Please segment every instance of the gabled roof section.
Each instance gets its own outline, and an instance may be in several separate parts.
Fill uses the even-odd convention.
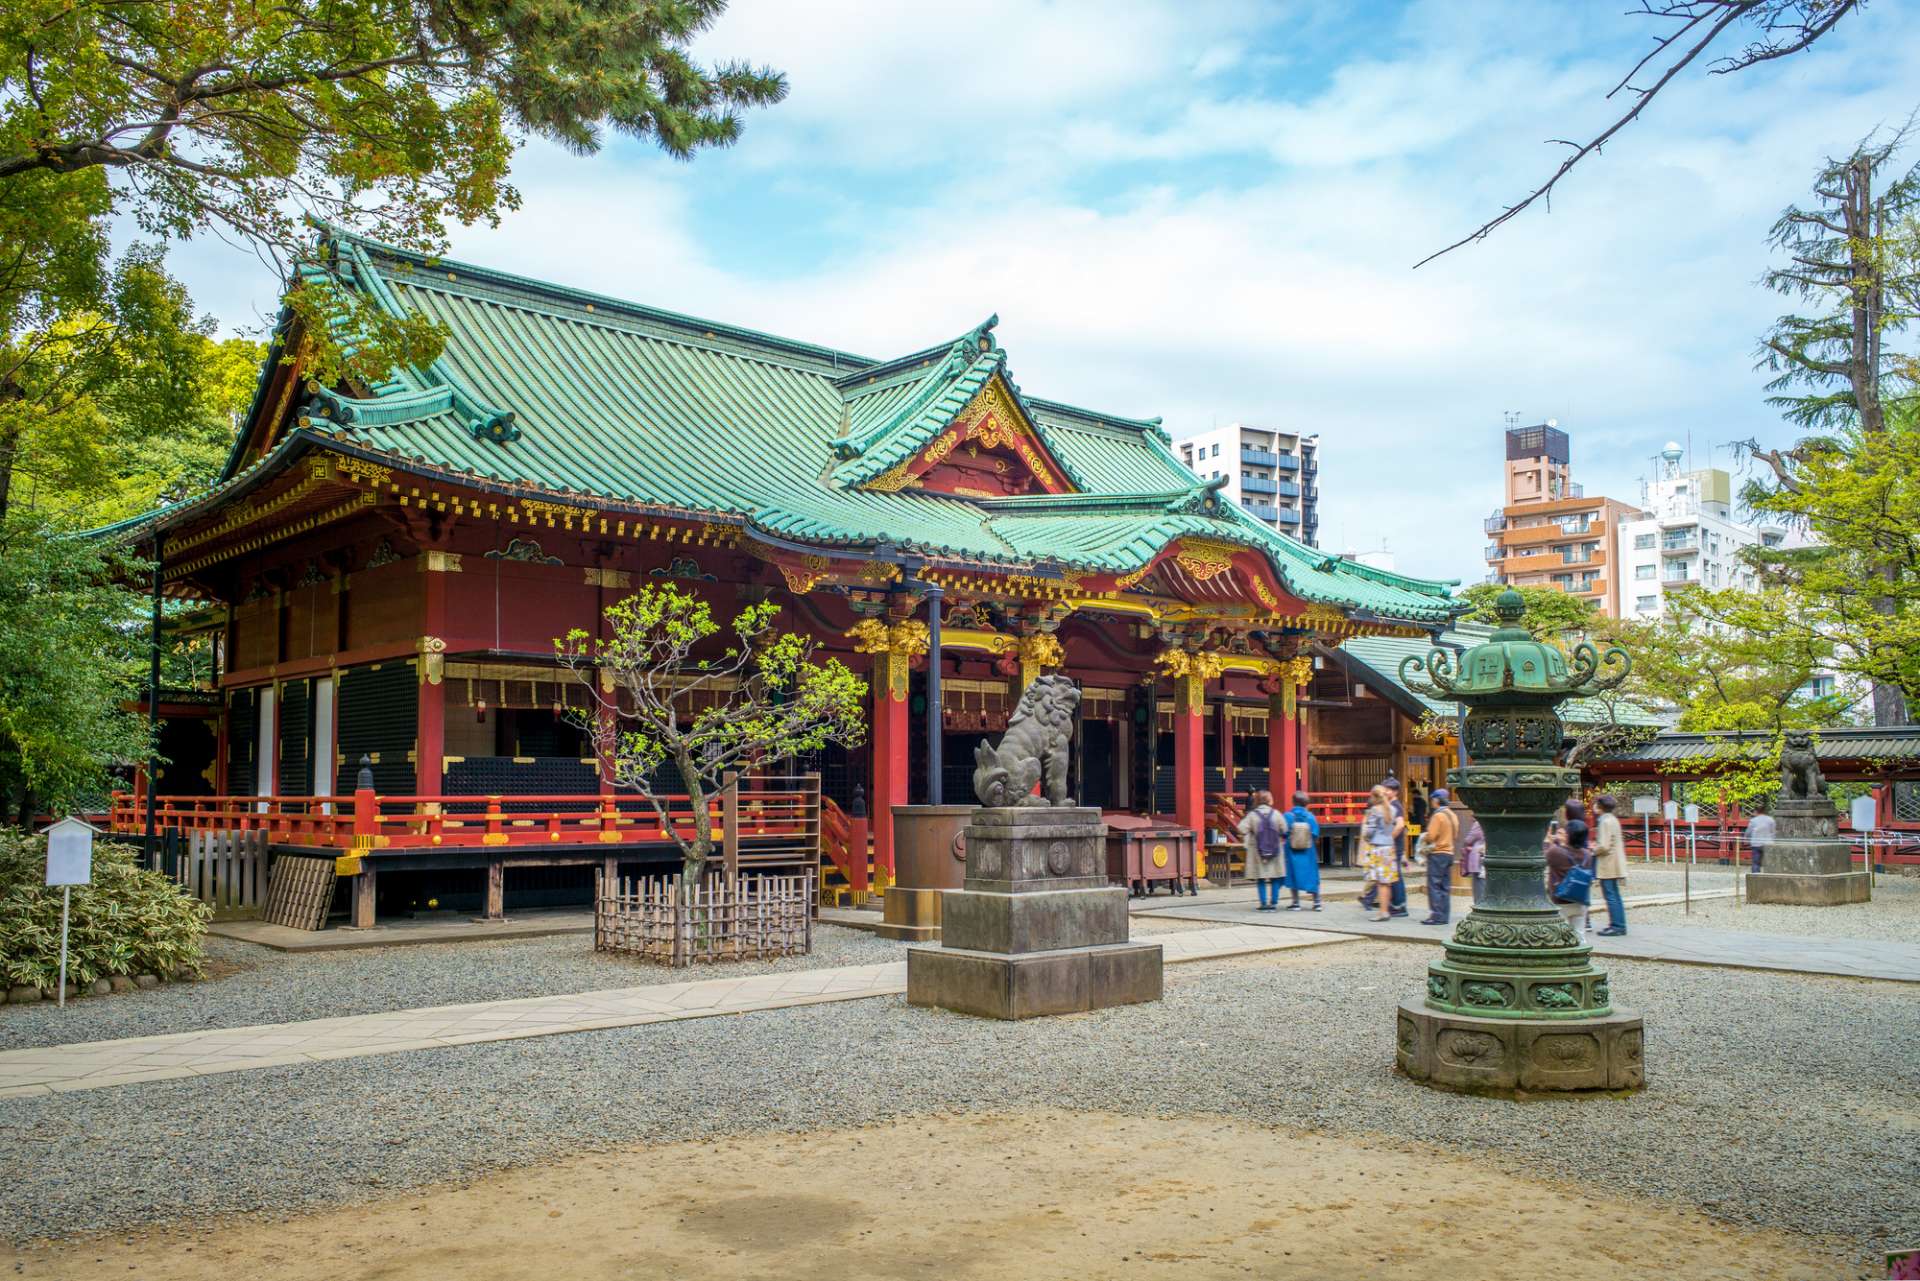
[[[842,460],[830,477],[841,486],[866,486],[888,492],[911,487],[963,439],[1009,444],[1041,488],[1050,493],[1083,491],[1088,486],[1062,454],[1044,422],[1023,401],[1006,368],[1006,353],[991,336],[999,318],[995,315],[951,343],[875,367],[839,380],[846,399],[847,433],[835,443],[835,454]]]
[[[1482,643],[1496,630],[1483,624],[1459,623],[1442,631],[1434,638],[1373,635],[1352,638],[1339,645],[1340,655],[1357,676],[1414,718],[1428,712],[1445,717],[1455,716],[1460,706],[1454,702],[1435,698],[1407,685],[1400,677],[1400,664],[1405,657],[1426,657],[1436,645],[1458,652]],[[1570,699],[1560,708],[1560,717],[1569,724],[1587,726],[1613,723],[1626,726],[1657,727],[1665,723],[1660,717],[1636,704],[1621,700],[1586,699]]]
[[[588,507],[733,524],[760,538],[858,556],[886,552],[1013,575],[1048,566],[1140,581],[1170,560],[1226,545],[1249,552],[1244,568],[1301,599],[1388,627],[1445,625],[1460,611],[1444,584],[1384,573],[1327,557],[1263,525],[1179,463],[1158,420],[1119,417],[1024,395],[1010,377],[990,319],[950,340],[887,362],[329,233],[335,279],[395,314],[416,313],[444,329],[448,339],[439,358],[366,387],[304,391],[282,376],[256,406],[258,450],[235,455],[220,486],[194,500],[126,523],[123,529],[184,527],[290,462],[297,449],[341,450],[420,475]],[[943,442],[953,456],[924,488],[873,483]],[[1055,476],[1055,486],[1021,486],[1022,444]],[[995,491],[961,489],[988,468],[1010,481]],[[992,441],[961,434],[985,423]],[[291,334],[282,315],[280,360]]]

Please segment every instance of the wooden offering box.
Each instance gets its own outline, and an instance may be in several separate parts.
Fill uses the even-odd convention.
[[[1183,891],[1197,895],[1196,834],[1188,828],[1164,824],[1144,817],[1113,814],[1105,816],[1108,878],[1113,882],[1126,885],[1133,895],[1151,894],[1159,885],[1165,885],[1176,895]]]

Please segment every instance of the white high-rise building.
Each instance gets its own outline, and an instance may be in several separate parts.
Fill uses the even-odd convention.
[[[1234,423],[1180,440],[1173,447],[1182,461],[1202,479],[1227,478],[1221,494],[1265,523],[1311,546],[1317,546],[1318,518],[1317,459],[1318,437]]]
[[[1671,442],[1655,460],[1655,477],[1643,482],[1639,517],[1618,523],[1616,563],[1619,567],[1621,616],[1652,619],[1662,614],[1667,588],[1684,585],[1752,590],[1756,585],[1754,572],[1738,558],[1743,548],[1756,545],[1783,546],[1790,534],[1782,524],[1742,523],[1734,518],[1731,475],[1720,468],[1681,471],[1684,450]]]

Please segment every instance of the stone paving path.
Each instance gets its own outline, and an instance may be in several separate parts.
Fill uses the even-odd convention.
[[[0,1053],[0,1097],[66,1092],[148,1081],[195,1077],[318,1061],[567,1033],[902,994],[906,987],[906,965],[904,961],[662,984],[586,993],[401,1010],[356,1016],[14,1050]],[[1281,933],[1244,924],[1159,936],[1168,964],[1352,941],[1348,934],[1301,930]]]
[[[1871,940],[1766,935],[1726,930],[1634,924],[1629,910],[1630,933],[1623,937],[1588,936],[1597,956],[1920,983],[1920,945]],[[1411,916],[1378,923],[1352,903],[1329,904],[1325,913],[1258,913],[1250,903],[1195,904],[1152,913],[1172,919],[1246,923],[1268,929],[1329,931],[1366,937],[1441,944],[1450,936],[1450,928],[1418,925],[1421,903],[1416,899]],[[1628,901],[1628,905],[1676,902],[1677,896],[1663,895]],[[1459,899],[1455,901],[1455,921],[1465,914]],[[1695,899],[1729,896],[1722,894],[1694,894]],[[1596,922],[1604,921],[1604,909],[1595,913]]]

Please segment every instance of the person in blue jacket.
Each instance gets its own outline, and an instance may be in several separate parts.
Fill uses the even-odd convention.
[[[1294,792],[1292,806],[1282,817],[1283,838],[1286,866],[1285,883],[1293,894],[1287,911],[1301,910],[1300,894],[1303,890],[1312,894],[1312,911],[1322,911],[1320,888],[1319,849],[1320,828],[1317,819],[1308,809],[1309,797],[1306,792]]]

